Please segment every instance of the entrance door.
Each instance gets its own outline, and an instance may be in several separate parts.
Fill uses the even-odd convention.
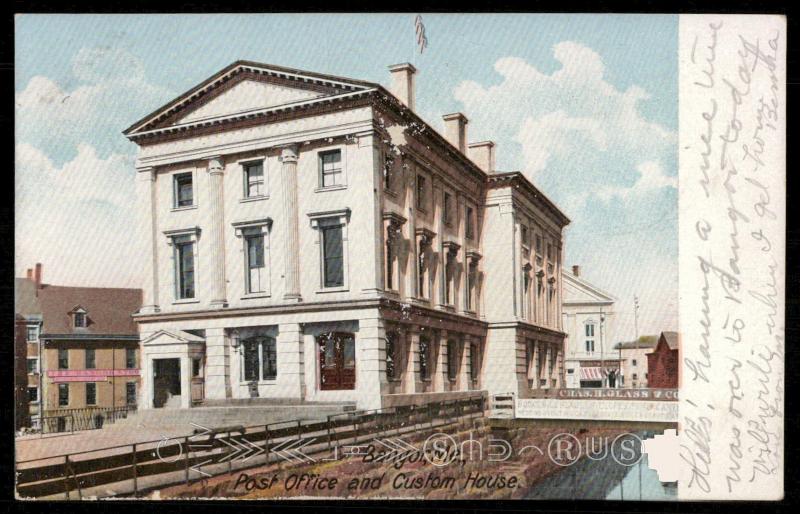
[[[320,371],[320,390],[351,390],[355,388],[355,374],[356,370],[355,357],[355,341],[352,333],[338,333],[334,332],[317,337],[319,351]]]
[[[153,404],[154,408],[163,408],[173,396],[181,396],[180,364],[180,359],[176,358],[168,359],[153,359],[153,382],[154,386],[153,393]]]

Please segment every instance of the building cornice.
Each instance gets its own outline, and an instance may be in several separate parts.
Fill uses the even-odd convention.
[[[42,340],[52,341],[61,340],[86,340],[109,341],[117,340],[124,341],[139,341],[139,335],[121,334],[40,334],[39,339]]]
[[[552,201],[537,188],[519,171],[501,172],[494,173],[488,176],[488,187],[492,189],[504,187],[510,187],[514,190],[522,191],[528,198],[532,199],[534,204],[540,207],[548,214],[562,227],[568,225],[571,221]]]
[[[274,65],[259,63],[251,61],[239,60],[224,68],[185,93],[167,103],[144,117],[122,132],[129,137],[141,132],[156,123],[163,122],[183,110],[188,106],[199,101],[210,93],[219,89],[236,77],[249,73],[257,75],[266,76],[296,82],[299,87],[310,88],[322,87],[333,88],[337,90],[354,91],[373,88],[377,85],[363,81],[299,70]]]

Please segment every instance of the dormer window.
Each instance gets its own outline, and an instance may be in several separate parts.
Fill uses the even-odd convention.
[[[73,325],[74,328],[87,328],[87,315],[86,310],[81,307],[77,307],[72,311]]]

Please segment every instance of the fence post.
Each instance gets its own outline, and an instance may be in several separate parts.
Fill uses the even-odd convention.
[[[297,422],[297,431],[298,441],[302,440],[301,439],[301,420],[298,419]]]
[[[270,443],[269,445],[270,436],[270,432],[268,426],[270,425],[265,425],[265,464],[268,465],[269,463]]]
[[[70,499],[69,492],[69,488],[68,481],[70,465],[69,455],[66,455],[65,458],[64,479],[65,493],[65,497],[68,501]]]
[[[327,435],[328,449],[330,452],[332,444],[331,422],[331,415],[327,415]]]
[[[186,435],[185,440],[186,455],[185,458],[185,482],[187,486],[189,483],[189,454],[188,450],[189,444],[189,437],[187,436]]]
[[[138,484],[137,461],[137,446],[135,443],[132,445],[133,455],[133,479],[134,493],[134,497],[138,497]]]
[[[228,459],[228,469],[230,475],[232,472],[232,460],[234,459]],[[231,433],[229,430],[227,434],[228,436],[228,441],[230,444],[231,440]],[[229,449],[229,453],[233,453],[233,448],[232,446],[230,451]]]

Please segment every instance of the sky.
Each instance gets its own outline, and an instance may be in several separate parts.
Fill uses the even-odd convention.
[[[15,170],[16,274],[23,277],[26,269],[42,261],[45,282],[67,285],[141,287],[142,241],[137,240],[134,169],[137,148],[120,133],[134,122],[236,60],[244,59],[376,82],[390,86],[389,65],[407,61],[417,66],[416,111],[437,130],[443,130],[441,115],[459,111],[469,117],[469,141],[495,140],[498,170],[521,170],[573,220],[565,232],[565,266],[580,265],[582,277],[616,298],[617,340],[634,338],[633,297],[639,296],[639,335],[677,329],[677,241],[678,17],[673,15],[423,14],[428,46],[421,55],[416,48],[414,14],[356,15],[335,14],[217,15],[17,15],[15,28],[16,164]]]

